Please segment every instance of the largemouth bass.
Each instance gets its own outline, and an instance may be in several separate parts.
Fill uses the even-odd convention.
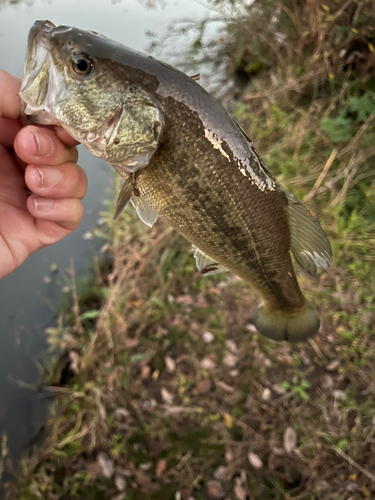
[[[117,201],[115,217],[131,201],[141,219],[150,226],[161,217],[193,244],[197,267],[204,275],[229,269],[256,289],[263,300],[254,312],[254,322],[259,332],[272,339],[297,341],[315,335],[319,328],[319,320],[305,300],[297,282],[291,256],[309,273],[315,274],[318,267],[326,271],[332,258],[330,243],[319,223],[293,195],[283,189],[268,170],[242,127],[196,81],[168,65],[116,43],[97,33],[67,26],[55,27],[50,21],[37,21],[30,30],[23,82],[20,95],[24,102],[24,112],[36,123],[50,125],[59,124],[96,156],[112,164],[125,180]]]

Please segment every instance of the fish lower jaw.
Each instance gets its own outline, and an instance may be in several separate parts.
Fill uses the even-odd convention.
[[[59,125],[59,121],[55,119],[51,111],[43,106],[33,106],[24,101],[23,102],[21,110],[21,115],[32,122],[36,124],[45,125]]]

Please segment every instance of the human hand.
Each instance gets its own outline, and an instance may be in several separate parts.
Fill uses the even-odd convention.
[[[61,127],[54,131],[50,128],[33,126],[23,127],[20,120],[21,101],[18,95],[21,81],[0,69],[0,279],[19,267],[29,255],[38,250],[62,239],[77,228],[83,216],[83,207],[80,200],[85,196],[87,189],[87,179],[84,170],[76,164],[78,156],[75,142]]]

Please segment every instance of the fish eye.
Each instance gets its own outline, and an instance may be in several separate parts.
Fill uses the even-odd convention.
[[[89,57],[84,55],[82,55],[75,57],[72,61],[73,71],[79,75],[89,75],[93,70],[94,66],[93,62]]]

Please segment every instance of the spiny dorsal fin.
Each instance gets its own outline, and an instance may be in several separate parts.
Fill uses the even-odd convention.
[[[216,262],[200,250],[194,245],[191,246],[193,250],[197,268],[200,273],[204,275],[210,275],[222,272],[227,272],[228,270],[226,267]]]
[[[332,259],[332,252],[330,243],[318,220],[310,214],[306,207],[295,198],[291,193],[284,191],[287,197],[288,206],[287,210],[291,235],[291,251],[296,261],[310,274],[315,275],[318,267],[325,271],[329,268],[330,263]]]
[[[134,189],[131,198],[131,202],[135,209],[139,217],[144,223],[151,228],[158,218],[158,215],[151,207],[143,198],[139,193],[135,194]]]

